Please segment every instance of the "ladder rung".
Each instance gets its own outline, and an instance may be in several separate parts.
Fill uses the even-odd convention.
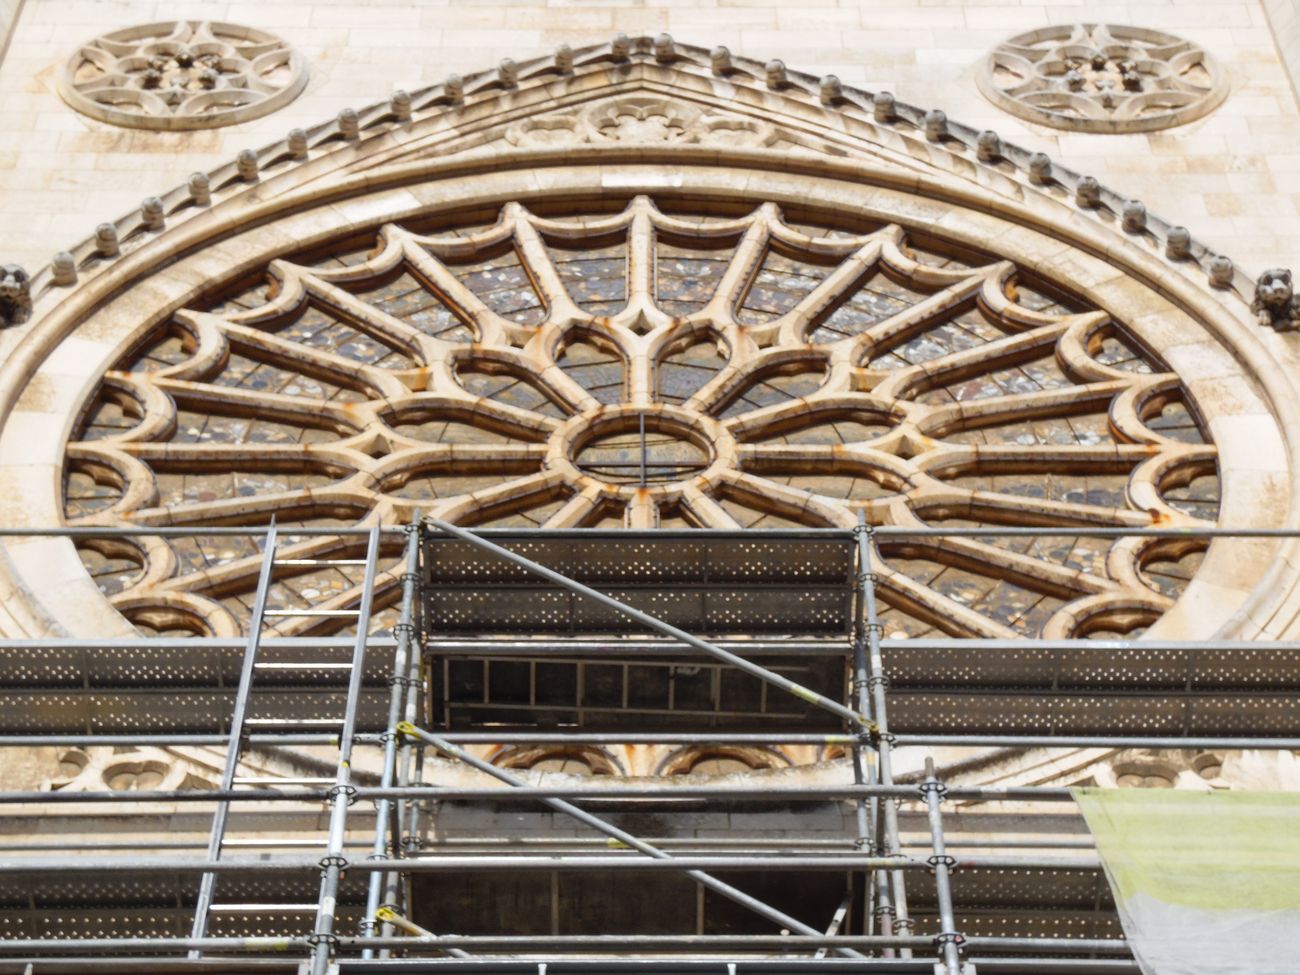
[[[304,718],[300,719],[286,718],[246,718],[245,725],[274,726],[332,726],[342,725],[346,719],[340,718]]]
[[[306,777],[295,778],[289,777],[237,777],[232,781],[237,785],[331,785],[335,783],[334,778]]]
[[[321,560],[301,559],[275,560],[274,565],[301,566],[364,566],[368,563],[363,559]]]
[[[326,610],[296,609],[277,609],[264,611],[264,616],[273,617],[304,616],[325,617],[355,617],[359,615],[360,610]]]
[[[256,662],[255,669],[296,671],[335,670],[351,670],[352,664],[348,662],[315,663],[309,662]]]
[[[314,903],[306,904],[285,904],[263,903],[235,904],[212,904],[209,910],[214,913],[251,913],[274,912],[314,912],[318,909],[318,905]]]

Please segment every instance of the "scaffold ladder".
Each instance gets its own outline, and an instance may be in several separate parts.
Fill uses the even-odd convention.
[[[349,683],[343,716],[330,721],[339,727],[339,765],[335,777],[320,779],[274,779],[276,785],[329,784],[334,797],[342,797],[344,812],[351,787],[350,762],[365,661],[380,546],[380,532],[377,526],[369,530],[366,559],[329,560],[277,559],[281,534],[273,522],[267,534],[230,726],[220,789],[228,793],[239,785],[266,785],[267,780],[236,775],[247,738],[247,728],[256,721],[248,716],[250,703],[258,672],[284,666],[259,660],[268,620],[288,617],[313,618],[325,616],[356,619],[356,635],[352,660],[343,664],[325,661],[300,665],[313,670],[349,669]],[[356,609],[267,608],[276,566],[336,567],[342,565],[364,565],[364,577]],[[224,907],[215,902],[217,872],[211,871],[202,874],[191,932],[192,939],[206,938],[212,915]],[[214,810],[207,851],[209,863],[219,861],[225,848],[231,800],[218,801]],[[341,859],[343,827],[336,802],[321,867],[328,873],[330,863]],[[316,930],[321,930],[324,905],[316,901],[299,905],[276,905],[281,910],[296,908],[317,913]],[[189,951],[190,958],[201,957],[201,950]],[[238,905],[223,905],[233,909],[243,909]]]

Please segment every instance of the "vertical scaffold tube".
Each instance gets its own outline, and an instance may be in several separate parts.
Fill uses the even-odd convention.
[[[926,778],[919,788],[926,802],[933,851],[929,861],[934,871],[937,901],[940,918],[940,931],[936,938],[940,951],[945,975],[960,975],[960,960],[959,947],[963,940],[956,927],[950,877],[950,871],[956,860],[946,853],[941,804],[947,788],[936,778],[933,758],[927,757],[925,764]]]
[[[855,615],[852,687],[853,704],[860,713],[872,718],[867,658],[868,624],[867,591],[874,581],[868,566],[861,557],[861,540],[866,534],[865,514],[860,513],[856,539],[859,545]],[[869,856],[875,853],[878,828],[879,799],[873,796],[856,802],[856,822],[858,833],[855,846]],[[888,884],[883,871],[873,870],[864,877],[861,931],[874,935],[876,897],[888,898]],[[852,747],[853,771],[856,784],[876,785],[877,769],[873,751],[868,748],[862,736],[858,734]],[[881,911],[881,934],[892,935],[892,924],[887,912]],[[894,957],[894,949],[890,948],[883,951],[884,957]]]
[[[414,605],[417,591],[420,538],[418,517],[408,526],[399,623],[395,627],[396,645],[390,685],[390,696],[381,781],[383,788],[392,787],[395,776],[399,735],[396,729],[403,717],[402,710],[408,678],[409,660],[418,650],[414,645]],[[394,807],[399,805],[399,801],[383,798],[376,803],[375,835],[371,859],[386,859],[389,844],[397,845],[401,842],[400,830],[390,837],[389,822]],[[364,937],[372,934],[379,923],[376,919],[384,889],[390,875],[377,872],[370,874],[365,913],[360,924],[360,934]],[[365,949],[362,958],[374,958],[374,949]]]
[[[347,862],[343,854],[348,807],[355,790],[351,783],[351,764],[365,663],[381,534],[376,525],[369,533],[366,561],[356,624],[356,634],[342,728],[339,741],[339,752],[335,783],[331,790],[332,802],[326,853],[321,861],[322,879],[314,932],[310,937],[313,947],[311,975],[327,975],[334,946],[338,940],[334,932],[335,912],[341,873]]]
[[[893,786],[891,754],[892,737],[889,731],[886,696],[887,680],[884,670],[880,639],[882,627],[879,621],[874,590],[875,575],[872,566],[873,526],[860,524],[855,530],[858,541],[859,570],[864,584],[862,592],[866,615],[867,648],[869,657],[869,678],[877,747],[879,780],[882,785]],[[908,912],[904,876],[901,869],[890,869],[889,874],[889,894],[892,898],[893,918],[893,933],[908,935],[911,925]],[[892,800],[885,800],[882,806],[884,833],[884,855],[897,856],[900,851],[897,806]],[[899,953],[904,957],[911,957],[911,949],[903,948]],[[888,901],[881,899],[882,908],[888,906]],[[888,917],[882,909],[882,919]]]

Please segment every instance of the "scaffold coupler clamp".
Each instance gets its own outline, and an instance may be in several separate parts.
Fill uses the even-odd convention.
[[[357,788],[350,784],[336,784],[328,789],[326,793],[328,800],[332,802],[341,795],[345,796],[349,805],[351,805],[357,801]]]
[[[931,867],[930,872],[933,874],[936,867],[942,865],[946,867],[950,870],[955,870],[959,861],[949,853],[931,855],[925,862]]]
[[[963,948],[966,942],[965,936],[958,932],[940,932],[934,936],[933,941],[934,946],[941,950],[945,945],[950,944],[957,946],[959,950]]]
[[[322,870],[326,870],[332,867],[336,867],[341,871],[345,871],[349,864],[347,858],[341,855],[333,854],[327,854],[320,859],[319,865]]]
[[[948,791],[948,788],[946,784],[936,779],[928,779],[918,783],[918,790],[922,799],[928,799],[929,794],[934,793],[941,802],[945,799]]]
[[[332,951],[336,948],[340,941],[339,936],[333,933],[313,932],[306,935],[305,942],[314,948],[322,944],[328,945]]]
[[[892,742],[893,736],[887,733],[882,736],[879,725],[865,715],[858,714],[858,728],[855,735],[860,741],[874,746],[881,741]]]

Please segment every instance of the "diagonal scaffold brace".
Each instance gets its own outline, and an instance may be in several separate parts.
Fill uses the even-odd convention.
[[[823,932],[788,915],[781,911],[701,870],[684,868],[683,872],[697,883],[794,932],[821,938]],[[669,853],[563,799],[541,798],[541,802],[628,847],[650,858],[669,861],[674,859]],[[507,771],[473,755],[449,741],[407,722],[402,722],[396,728],[401,734],[422,741],[448,756],[514,787],[525,787],[529,783]],[[862,958],[861,953],[849,948],[838,948],[836,952],[847,957]]]

